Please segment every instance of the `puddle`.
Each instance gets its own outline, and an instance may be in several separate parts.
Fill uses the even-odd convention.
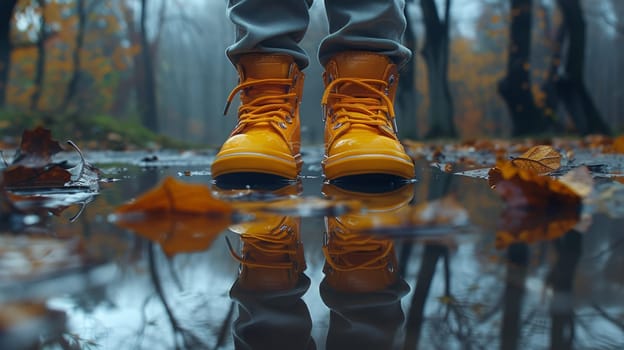
[[[256,178],[261,185],[243,187],[213,182],[209,173],[213,153],[88,152],[84,157],[101,169],[105,179],[96,193],[79,190],[37,192],[20,206],[63,209],[50,216],[19,216],[0,224],[0,349],[50,348],[131,349],[331,348],[426,349],[492,348],[512,349],[565,348],[617,349],[624,347],[624,266],[622,227],[624,188],[612,179],[623,170],[621,158],[603,161],[578,153],[575,161],[585,162],[601,181],[584,212],[529,210],[518,212],[505,206],[478,169],[451,169],[443,164],[466,156],[444,150],[444,159],[417,162],[417,181],[409,182],[371,177],[362,181],[351,179],[335,184],[322,183],[318,149],[308,149],[300,182],[277,182]],[[109,220],[115,208],[156,186],[168,175],[185,182],[209,186],[214,197],[230,203],[236,211],[223,222],[207,217],[164,216],[140,226],[121,225]],[[485,154],[477,167],[488,166]]]

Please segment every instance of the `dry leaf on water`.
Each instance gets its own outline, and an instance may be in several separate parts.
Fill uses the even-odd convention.
[[[167,255],[171,256],[176,253],[198,251],[208,248],[217,235],[230,224],[233,211],[232,206],[213,197],[209,188],[205,185],[184,183],[168,176],[160,185],[144,194],[132,202],[118,207],[115,213],[115,223],[119,226],[132,230],[136,233],[160,244]]]
[[[555,150],[554,150],[552,146],[542,145],[532,147],[521,155],[510,162],[518,168],[529,170],[537,174],[547,174],[560,168],[561,164],[561,154]]]
[[[51,131],[42,127],[38,127],[32,130],[26,130],[23,132],[20,147],[12,164],[19,164],[32,167],[41,167],[50,163],[53,155],[62,151],[63,150],[59,143],[52,139]]]
[[[624,154],[624,135],[616,138],[613,142],[613,148],[614,152],[622,154]]]
[[[6,168],[3,172],[5,186],[12,189],[19,188],[46,187],[59,187],[63,186],[71,180],[71,173],[58,163],[52,163],[52,156],[63,150],[58,142],[52,139],[50,130],[39,127],[35,128],[37,129],[24,131],[19,149],[11,165]]]

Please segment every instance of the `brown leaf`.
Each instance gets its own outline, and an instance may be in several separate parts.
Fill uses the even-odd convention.
[[[71,174],[64,168],[57,164],[52,164],[52,165],[41,167],[28,167],[21,165],[13,165],[4,170],[5,187],[9,189],[43,187],[61,187],[71,180]]]
[[[524,169],[529,170],[537,174],[545,174],[559,169],[561,165],[561,154],[552,148],[552,146],[542,145],[532,147],[520,156],[511,161],[515,166]]]
[[[19,164],[31,167],[41,167],[50,163],[53,155],[63,150],[58,142],[52,139],[50,130],[40,127],[38,127],[33,130],[24,130],[22,137],[21,144],[16,157],[12,164]]]
[[[132,202],[118,207],[115,213],[117,217],[115,223],[119,226],[130,229],[136,233],[160,244],[166,254],[170,256],[176,253],[198,251],[207,249],[219,233],[223,231],[231,222],[233,208],[227,203],[214,198],[209,188],[203,185],[185,183],[168,176],[160,185],[144,194]]]

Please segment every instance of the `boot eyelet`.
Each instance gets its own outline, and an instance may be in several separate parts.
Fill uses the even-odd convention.
[[[391,74],[389,78],[389,81],[388,82],[390,86],[394,84],[395,80],[395,78],[394,74]]]
[[[291,116],[289,115],[287,115],[285,119],[288,124],[292,124],[293,121]]]
[[[335,130],[343,126],[344,124],[342,122],[338,122],[340,123],[335,124],[333,128],[333,130]]]
[[[286,129],[287,127],[285,123],[284,122],[281,122],[278,124],[282,129]]]
[[[390,262],[388,262],[387,269],[389,272],[393,273],[395,270],[394,265]]]

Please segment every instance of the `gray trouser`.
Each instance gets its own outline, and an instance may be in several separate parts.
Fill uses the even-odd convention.
[[[318,54],[320,63],[324,66],[334,54],[344,51],[369,51],[387,55],[400,67],[410,58],[411,51],[401,44],[401,38],[406,26],[406,22],[403,10],[405,5],[405,0],[325,0],[325,7],[329,23],[329,34],[321,43]],[[299,44],[305,33],[309,22],[308,10],[313,0],[228,0],[228,16],[236,27],[236,42],[225,51],[234,65],[240,55],[250,53],[285,53],[293,56],[301,69],[305,68],[309,62],[308,56]]]

